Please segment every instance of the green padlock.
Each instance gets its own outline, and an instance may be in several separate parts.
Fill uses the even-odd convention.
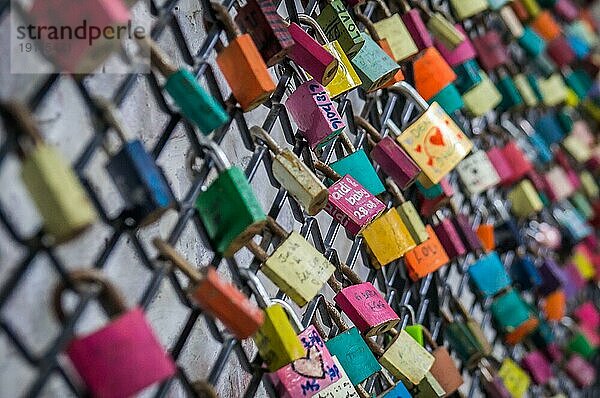
[[[6,129],[15,128],[20,146],[18,151],[22,161],[21,175],[23,182],[28,190],[43,220],[43,229],[59,244],[75,237],[94,223],[97,218],[97,214],[77,176],[66,160],[57,149],[44,143],[40,132],[30,113],[23,105],[15,103],[1,103],[0,111],[6,122]]]
[[[507,343],[513,345],[519,343],[527,336],[532,333],[537,329],[539,322],[530,309],[517,292],[511,288],[505,293],[495,298],[491,306],[491,311],[493,319],[497,326],[498,331],[505,334],[505,339]]]
[[[475,59],[470,59],[463,63],[454,67],[453,69],[457,76],[457,78],[454,83],[456,87],[461,93],[465,93],[474,87],[482,81],[482,77],[480,75],[480,67]]]
[[[400,306],[407,309],[410,315],[411,324],[406,326],[404,329],[410,336],[422,346],[424,346],[425,341],[424,336],[423,326],[416,322],[416,316],[413,308],[409,305]]]
[[[500,111],[506,111],[512,108],[518,107],[524,103],[524,101],[514,81],[510,75],[503,70],[499,70],[499,79],[497,85],[497,87],[502,96],[502,100],[498,106]]]
[[[450,346],[455,352],[458,357],[467,368],[474,368],[484,356],[480,346],[476,339],[473,335],[467,324],[461,321],[454,321],[443,309],[441,313],[444,319],[445,331],[444,329],[445,336]]]
[[[593,345],[586,335],[580,330],[574,330],[573,335],[570,339],[567,344],[567,350],[573,353],[576,353],[587,359],[591,358],[596,354],[598,347]]]
[[[459,91],[453,83],[450,83],[429,100],[428,102],[430,105],[436,102],[440,105],[447,114],[451,114],[463,108],[464,103]]]
[[[364,39],[357,25],[348,12],[341,0],[330,0],[322,9],[320,14],[316,18],[316,20],[323,30],[328,40],[332,42],[337,40],[347,57],[350,59],[357,53],[364,44]]]
[[[400,69],[399,65],[374,41],[365,32],[360,33],[364,39],[364,44],[358,52],[350,61],[362,82],[361,87],[367,92],[372,92],[384,86],[387,82],[391,80]]]
[[[173,99],[179,108],[183,116],[198,126],[203,134],[207,134],[229,122],[230,118],[228,114],[217,100],[206,92],[200,85],[193,75],[187,69],[177,68],[171,63],[167,56],[159,47],[156,43],[147,37],[140,42],[144,46],[150,49],[152,63],[160,72],[166,78],[165,89]]]
[[[196,208],[203,223],[214,250],[220,253],[226,257],[230,257],[242,247],[246,245],[256,234],[262,231],[266,223],[266,216],[251,187],[242,169],[235,166],[231,166],[222,149],[212,141],[206,144],[209,148],[219,172],[217,177],[204,192],[200,194],[196,202]]]

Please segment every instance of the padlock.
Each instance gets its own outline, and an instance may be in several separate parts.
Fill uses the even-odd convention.
[[[486,0],[450,0],[450,4],[454,12],[460,21],[469,18],[478,14],[488,9],[488,4]]]
[[[343,176],[350,175],[373,195],[378,195],[385,191],[385,188],[366,153],[364,148],[356,149],[353,144],[345,133],[341,133],[338,138],[347,153],[347,155],[336,160],[330,163],[330,167],[337,173]]]
[[[324,86],[330,83],[334,78],[338,68],[338,62],[336,58],[313,38],[300,26],[293,22],[288,27],[288,31],[295,43],[288,54],[288,57],[312,76],[314,77],[314,82]]]
[[[247,179],[243,170],[236,166],[231,166],[222,149],[211,140],[206,144],[210,150],[210,155],[215,163],[219,174],[206,190],[199,195],[196,201],[195,206],[214,250],[229,258],[261,231],[266,223],[266,216]]]
[[[7,130],[15,129],[18,146],[18,154],[22,162],[21,171],[21,178],[42,218],[44,231],[54,238],[55,243],[62,243],[75,237],[92,225],[97,219],[97,214],[77,176],[64,157],[60,154],[56,148],[44,143],[41,133],[33,117],[24,105],[13,102],[0,103],[0,110]]]
[[[162,258],[172,263],[190,279],[191,283],[188,289],[190,295],[200,308],[218,319],[239,339],[245,339],[255,334],[264,321],[264,312],[254,304],[239,290],[233,285],[223,280],[215,268],[210,265],[197,270],[190,264],[168,243],[158,238],[154,238],[153,243]]]
[[[350,281],[351,285],[344,288],[342,284],[334,278],[329,278],[329,284],[336,294],[334,297],[334,301],[356,326],[361,333],[368,337],[382,334],[394,328],[399,322],[399,318],[382,296],[378,290],[369,282],[363,282],[358,275],[351,270],[348,266],[342,264],[339,269],[345,277]]]
[[[444,323],[444,337],[448,342],[450,347],[455,353],[458,358],[467,369],[471,369],[477,366],[481,360],[485,355],[480,345],[467,326],[465,322],[454,320],[444,309],[441,312]]]
[[[528,374],[515,362],[509,358],[504,358],[498,371],[498,375],[501,379],[504,385],[512,397],[517,398],[523,398],[528,391],[531,383],[531,380]]]
[[[129,10],[123,1],[114,1],[94,0],[88,3],[74,3],[64,0],[36,0],[27,12],[28,18],[33,25],[29,32],[29,40],[39,46],[34,51],[42,51],[59,68],[59,72],[74,74],[91,74],[115,52],[119,50],[121,45],[121,29],[131,28],[132,17]],[[93,38],[91,30],[89,39],[85,33],[76,33],[74,38],[72,32],[84,32],[87,26],[96,28],[99,36],[103,32],[112,31],[112,37],[109,32],[101,37]],[[38,30],[38,35],[31,36],[31,30],[36,26],[48,28]],[[85,35],[86,40],[82,40],[81,34]],[[67,34],[62,34],[66,29]],[[57,34],[58,29],[61,34]]]
[[[512,77],[502,68],[497,70],[498,75],[498,79],[497,86],[498,90],[502,96],[502,100],[498,106],[499,111],[505,111],[520,107],[525,103]]]
[[[246,247],[262,262],[261,271],[301,308],[314,298],[334,272],[335,268],[324,256],[301,235],[294,231],[287,233],[272,217],[267,217],[267,228],[282,241],[269,256],[262,247],[251,240]]]
[[[580,325],[587,327],[591,329],[598,329],[600,326],[600,313],[598,309],[594,303],[590,299],[577,307],[573,312],[574,315],[577,319]]]
[[[586,287],[587,281],[583,277],[577,267],[570,263],[568,263],[563,267],[565,278],[564,290],[570,300],[572,300],[579,295],[580,292]]]
[[[317,39],[329,53],[331,53],[338,62],[337,69],[333,78],[325,87],[327,92],[331,98],[337,97],[361,85],[362,82],[350,61],[348,56],[344,51],[340,43],[336,40],[328,42],[325,32],[321,29],[318,23],[312,18],[304,14],[298,14],[299,22],[311,27],[314,31]],[[334,2],[339,2],[339,0],[334,0]]]
[[[534,107],[538,104],[538,100],[536,95],[524,74],[520,73],[515,76],[513,80],[526,106],[530,107]]]
[[[585,42],[589,47],[593,47],[597,45],[599,37],[594,31],[593,27],[583,19],[578,20],[574,21],[565,27],[565,33],[570,36],[577,37]]]
[[[431,372],[428,372],[418,385],[413,386],[409,391],[412,396],[416,398],[439,398],[443,397],[447,394],[444,389],[440,383]]]
[[[267,66],[270,67],[283,60],[293,46],[294,42],[285,25],[284,21],[277,11],[277,7],[272,0],[247,0],[243,6],[237,9],[237,13],[235,21],[243,31],[251,36],[263,59]]]
[[[409,391],[401,381],[395,383],[386,373],[382,372],[383,380],[385,380],[388,388],[384,390],[381,394],[377,395],[377,398],[411,398],[413,397]],[[370,395],[367,393],[365,397]]]
[[[424,99],[428,101],[456,79],[457,76],[435,47],[430,47],[419,53],[419,57],[414,60],[413,65],[413,77],[415,84],[415,89]]]
[[[480,69],[478,64],[475,59],[470,59],[454,67],[454,70],[457,76],[457,77],[454,83],[459,91],[463,93],[467,92],[481,82],[482,78],[480,74]]]
[[[501,254],[514,249],[524,244],[524,242],[515,220],[509,213],[505,206],[505,201],[496,198],[492,200],[493,209],[497,212],[494,232],[496,251]]]
[[[503,380],[493,368],[490,362],[485,358],[482,360],[482,364],[480,368],[481,374],[483,376],[481,380],[483,389],[487,395],[491,398],[513,398],[512,394],[509,391]]]
[[[484,357],[490,356],[493,350],[492,345],[486,336],[479,322],[473,318],[462,302],[449,290],[450,294],[450,304],[453,309],[458,312],[458,313],[462,319],[459,322],[465,326],[473,340],[476,344],[479,350]]]
[[[546,42],[550,42],[557,38],[561,35],[561,30],[560,26],[557,22],[552,15],[551,11],[544,10],[539,13],[532,21],[530,25]]]
[[[561,144],[563,148],[567,151],[570,156],[574,158],[576,162],[583,164],[589,160],[592,156],[591,149],[581,138],[581,137],[575,134],[571,134],[564,138]]]
[[[539,271],[543,281],[537,290],[540,295],[545,296],[553,292],[562,287],[566,284],[566,277],[563,271],[555,260],[550,257],[545,257],[540,266]]]
[[[69,272],[69,279],[73,283],[68,287],[65,282],[58,283],[54,291],[53,302],[55,314],[59,321],[64,324],[71,315],[65,313],[62,302],[63,295],[67,288],[81,294],[91,288],[97,288],[99,302],[111,321],[107,325],[85,336],[75,336],[67,345],[66,354],[91,393],[95,397],[112,398],[132,396],[149,386],[172,377],[176,372],[176,365],[169,355],[159,342],[145,316],[142,308],[127,309],[124,300],[114,286],[96,269],[81,269]]]
[[[490,307],[493,318],[498,326],[497,330],[505,335],[504,337],[507,344],[514,345],[521,341],[538,327],[539,322],[527,305],[515,290],[511,289],[506,292],[496,297]]]
[[[470,90],[463,94],[463,102],[464,100],[466,110],[474,116],[482,116],[499,105],[502,100],[501,94],[485,72],[480,71],[480,74],[482,81]]]
[[[431,348],[434,358],[434,362],[430,370],[430,372],[439,383],[445,392],[445,396],[451,395],[457,391],[464,381],[460,372],[445,346],[439,346],[427,328],[423,328],[423,333],[428,344]]]
[[[510,5],[510,6],[519,19],[519,20],[523,22],[527,22],[530,19],[529,8],[525,6],[524,1],[522,0],[513,0]],[[538,5],[537,10],[538,13],[540,9]]]
[[[467,215],[459,211],[455,210],[452,218],[452,222],[460,238],[468,252],[475,252],[480,251],[483,249],[480,241]]]
[[[141,46],[150,49],[152,65],[164,76],[166,80],[164,88],[174,100],[183,116],[198,126],[203,134],[208,135],[214,130],[228,123],[230,119],[230,117],[221,104],[204,89],[189,70],[182,68],[177,68],[169,59],[162,49],[153,41],[147,37],[140,41]]]
[[[111,156],[105,167],[120,193],[125,203],[125,209],[121,216],[125,218],[131,218],[142,226],[150,224],[159,219],[164,212],[175,206],[175,200],[162,171],[155,163],[151,155],[147,153],[142,142],[138,139],[129,141],[124,127],[116,117],[111,105],[106,100],[96,99],[96,103],[102,111],[102,116],[117,134],[121,143],[121,148]]]
[[[463,35],[463,40],[453,48],[444,41],[440,40],[436,35],[434,43],[440,53],[448,63],[450,66],[455,67],[468,61],[475,58],[476,54],[475,48],[474,48],[470,39],[466,35],[464,30],[460,24],[456,24],[455,27],[456,31]]]
[[[554,166],[545,174],[545,178],[548,191],[550,195],[550,199],[556,202],[561,201],[572,195],[575,191],[575,187],[571,183],[565,171],[562,167],[558,166]]]
[[[539,272],[532,257],[528,254],[524,254],[519,252],[510,268],[510,275],[514,282],[515,286],[517,286],[522,290],[531,290],[536,288],[542,284],[542,277]]]
[[[511,169],[511,174],[509,179],[501,183],[504,185],[510,185],[520,180],[525,177],[527,173],[533,169],[533,166],[523,151],[519,146],[516,140],[510,139],[508,143],[501,149],[503,157],[508,163]]]
[[[495,249],[495,238],[494,227],[493,223],[483,222],[476,228],[476,233],[481,242],[481,244],[485,253],[489,253]]]
[[[383,138],[377,129],[373,126],[365,119],[359,116],[355,116],[354,123],[368,134],[369,138],[374,144],[370,154],[372,158],[391,179],[402,189],[406,189],[414,182],[421,170],[410,157],[395,141],[392,137],[388,136]],[[392,123],[388,124],[390,135],[397,136],[397,127]]]
[[[548,43],[546,48],[547,54],[554,62],[559,68],[565,67],[569,65],[575,61],[576,55],[574,51],[566,37],[561,35],[556,38]]]
[[[519,122],[520,129],[526,134],[528,142],[529,142],[535,151],[536,159],[543,164],[551,162],[554,158],[554,154],[550,146],[533,127],[527,120],[524,119]],[[541,187],[546,183],[541,182],[541,176],[532,168],[527,175],[529,177],[536,188],[541,191],[546,189]]]
[[[425,341],[423,332],[424,328],[421,324],[417,323],[416,316],[414,309],[410,304],[404,304],[399,307],[407,310],[410,316],[410,324],[407,324],[404,329],[410,336],[422,346],[425,346]]]
[[[595,201],[600,197],[600,188],[589,171],[583,170],[579,176],[582,186],[583,190],[587,196],[590,200]]]
[[[549,107],[558,105],[566,100],[567,92],[567,87],[562,77],[558,74],[552,74],[549,78],[545,79],[538,79],[538,85],[544,104]]]
[[[347,126],[339,114],[335,105],[330,98],[325,88],[314,79],[308,80],[308,76],[303,76],[304,81],[288,98],[285,103],[286,108],[298,127],[301,134],[307,141],[311,149],[316,149],[321,148],[337,137],[342,131]],[[337,59],[336,62],[336,68],[333,74],[337,69]]]
[[[467,253],[467,250],[454,224],[451,219],[446,217],[442,211],[438,210],[433,217],[434,222],[433,227],[436,236],[440,242],[450,260],[452,260]]]
[[[502,42],[500,35],[496,30],[489,30],[479,36],[472,37],[472,43],[477,53],[478,58],[482,66],[488,73],[499,67],[508,63],[508,51]]]
[[[585,331],[586,329],[577,327],[573,327],[571,330],[572,334],[568,340],[565,348],[567,352],[576,354],[588,360],[594,357],[598,350],[597,333],[592,330],[593,335],[592,335]]]
[[[523,31],[523,35],[517,39],[520,46],[524,49],[527,54],[532,57],[538,57],[545,51],[546,47],[546,41],[541,37],[532,29],[528,26],[526,26]]]
[[[530,180],[524,179],[511,189],[506,198],[512,203],[511,210],[514,215],[521,218],[525,218],[540,212],[544,207],[544,205]]]
[[[450,83],[430,99],[427,101],[430,105],[436,102],[440,105],[445,112],[450,115],[463,108],[464,103],[459,91],[453,83]]]
[[[589,55],[591,51],[590,47],[587,44],[584,40],[576,36],[572,36],[568,35],[566,38],[568,44],[575,56],[578,60],[582,60],[586,59]]]
[[[493,166],[500,179],[500,183],[504,185],[510,184],[513,178],[513,171],[511,165],[505,157],[501,148],[497,146],[495,146],[486,151],[486,154]]]
[[[290,309],[288,305],[282,305],[281,301],[277,302],[273,302],[269,297],[264,287],[256,275],[249,268],[240,268],[240,275],[248,284],[252,290],[259,306],[263,309],[264,315],[264,321],[253,337],[255,343],[258,350],[258,354],[265,363],[270,372],[274,372],[290,364],[294,361],[306,356],[306,350],[298,335],[302,328],[295,315]]]
[[[508,287],[509,287],[512,281],[500,259],[500,258],[496,252],[492,252],[480,258],[468,268],[470,280],[477,289],[477,291],[485,297],[492,297]]]
[[[425,24],[418,9],[411,8],[408,0],[401,0],[399,4],[402,10],[401,18],[414,41],[419,51],[420,51],[433,46],[433,39],[427,28],[426,24]]]
[[[329,194],[329,200],[324,210],[329,214],[353,236],[358,234],[374,219],[382,212],[386,209],[385,205],[357,182],[352,176],[346,175],[342,177],[327,165],[320,161],[316,161],[313,166],[335,182],[328,188]]]
[[[348,58],[352,58],[360,49],[364,44],[364,39],[358,27],[344,5],[341,0],[329,0],[321,10],[320,14],[316,18],[316,20],[323,30],[327,38],[331,41],[337,41]]]
[[[415,55],[418,51],[417,47],[399,14],[392,14],[386,4],[382,1],[377,0],[376,3],[382,11],[385,18],[373,23],[378,34],[382,39],[386,39],[392,51],[393,59],[398,62],[406,60]]]
[[[463,185],[470,195],[478,195],[484,192],[500,183],[500,177],[497,172],[485,151],[477,150],[463,160],[457,165],[456,169]]]
[[[566,373],[575,383],[580,388],[586,388],[591,386],[595,383],[597,375],[597,371],[594,366],[579,355],[572,355],[566,362],[564,365],[564,369]]]
[[[396,183],[390,178],[385,180],[389,191],[398,203],[396,210],[400,216],[404,224],[407,228],[416,244],[421,244],[429,239],[429,234],[422,220],[411,201],[406,201],[403,195]]]
[[[329,193],[324,185],[316,176],[305,163],[302,162],[294,152],[287,148],[283,149],[276,142],[265,130],[258,126],[254,126],[250,128],[252,136],[264,143],[275,155],[272,161],[272,169],[275,179],[299,202],[309,215],[316,215],[326,206]]]
[[[405,262],[410,278],[414,281],[421,279],[437,270],[448,263],[450,260],[442,245],[436,235],[433,228],[427,224],[426,229],[428,235],[428,239],[405,254]]]
[[[553,216],[559,224],[567,238],[572,243],[577,243],[593,232],[591,227],[568,201],[563,201],[552,209],[552,214]]]
[[[230,15],[227,8],[220,3],[210,2],[218,20],[222,25],[226,33],[228,45],[223,45],[219,40],[216,45],[217,53],[216,62],[231,89],[233,95],[245,113],[257,107],[267,100],[275,89],[275,85],[263,59],[250,34],[242,32]]]
[[[364,32],[360,33],[364,39],[364,44],[358,52],[350,61],[357,73],[362,83],[361,88],[367,92],[371,92],[387,86],[392,81],[400,81],[404,78],[399,65],[394,60],[375,40],[382,44],[385,42],[386,47],[391,51],[386,39],[381,39],[378,35],[371,38]],[[366,23],[370,23],[365,20]]]
[[[330,398],[334,397],[355,398],[360,398],[360,396],[346,373],[344,366],[340,362],[336,355],[332,356],[332,360],[335,366],[330,370],[339,373],[339,379],[335,382],[327,387],[315,393],[311,398]]]
[[[399,214],[395,208],[391,208],[372,221],[362,232],[362,235],[369,251],[374,257],[376,261],[372,262],[375,268],[380,268],[400,258],[410,250],[415,248],[416,244]]]
[[[357,385],[381,370],[381,366],[378,362],[356,327],[350,328],[343,320],[340,313],[330,302],[326,302],[327,312],[338,328],[338,333],[325,343],[331,354],[338,358],[342,367],[346,372],[352,384]]]
[[[436,102],[430,106],[419,95],[413,87],[404,82],[400,82],[388,89],[411,99],[422,113],[416,120],[406,127],[397,140],[422,170],[423,175],[434,184],[439,182],[447,174],[468,154],[472,147],[472,143],[448,115],[447,115]]]
[[[547,320],[550,321],[559,321],[565,316],[566,310],[566,293],[562,290],[556,290],[556,291],[545,297],[542,307]]]
[[[549,113],[541,116],[538,120],[535,125],[535,130],[540,133],[540,135],[548,145],[551,145],[559,142],[563,139],[565,135],[562,130],[555,114],[553,113]]]
[[[524,33],[524,27],[523,25],[514,11],[510,6],[506,5],[507,6],[502,6],[498,12],[498,14],[504,23],[507,29],[513,37],[515,39],[519,39]]]

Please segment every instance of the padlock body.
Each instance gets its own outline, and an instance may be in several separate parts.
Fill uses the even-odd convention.
[[[324,185],[308,167],[290,149],[286,148],[274,157],[272,168],[274,177],[301,205],[309,215],[316,215],[326,206],[329,193]]]
[[[405,60],[418,52],[418,49],[409,32],[399,14],[395,14],[373,23],[374,26],[378,34],[382,39],[386,39],[392,51],[394,60],[398,62]]]
[[[440,398],[446,395],[445,391],[438,381],[431,372],[428,372],[418,385],[414,387],[410,390],[413,397],[418,398]]]
[[[124,200],[127,211],[127,215],[133,217],[136,221],[141,221],[143,225],[151,223],[160,217],[163,213],[174,205],[175,201],[172,195],[167,182],[162,173],[152,158],[145,150],[140,140],[136,140],[125,143],[122,147],[109,161],[106,167]]]
[[[509,358],[505,358],[502,363],[498,371],[498,375],[505,387],[512,397],[520,397],[525,396],[530,387],[531,381],[526,372],[515,362]]]
[[[561,29],[560,27],[552,15],[550,11],[545,10],[539,13],[534,19],[531,23],[531,27],[547,42],[550,42],[555,39],[561,35]]]
[[[475,15],[488,9],[488,4],[486,0],[449,0],[452,7],[457,16],[460,20],[468,18]]]
[[[381,295],[381,293],[369,282],[365,282],[360,284],[347,287],[343,289],[333,298],[335,302],[357,327],[359,331],[367,336],[373,336],[385,333],[398,324],[399,320],[398,316]]]
[[[344,369],[353,385],[356,385],[362,382],[372,375],[381,370],[381,366],[378,362],[360,334],[357,328],[353,327],[335,336],[327,341],[326,345],[332,355],[338,358],[342,368]]]
[[[567,97],[567,93],[568,89],[561,75],[556,73],[545,79],[538,79],[538,88],[542,98],[543,103],[549,107],[558,105],[565,101]]]
[[[262,325],[254,336],[254,341],[258,349],[260,356],[267,365],[267,368],[272,372],[276,371],[298,359],[306,355],[306,351],[296,332],[291,324],[287,314],[281,305],[277,304],[273,304],[264,309],[264,321]]]
[[[328,203],[324,210],[345,228],[348,233],[354,236],[361,232],[372,220],[385,210],[386,206],[349,175],[345,175],[328,188],[329,192]]]
[[[445,336],[449,343],[456,353],[460,360],[464,363],[467,368],[471,368],[478,363],[483,356],[484,355],[479,344],[465,323],[453,321],[446,326],[445,332]]]
[[[579,355],[572,355],[567,361],[564,366],[565,371],[567,374],[575,383],[580,388],[589,387],[595,383],[597,375],[597,371],[592,364],[591,364]]]
[[[216,59],[218,66],[225,77],[236,99],[244,111],[249,111],[255,108],[264,102],[271,94],[275,89],[275,84],[257,48],[249,34],[244,34],[231,40],[228,45],[218,52]]]
[[[300,26],[295,23],[291,23],[288,28],[288,31],[295,43],[287,56],[309,73],[318,82],[323,85],[329,84],[334,77],[337,69],[338,63],[336,59],[313,38],[306,33]]]
[[[505,64],[508,62],[508,53],[507,49],[503,44],[499,33],[493,29],[481,35],[472,39],[472,43],[476,51],[482,66],[487,72],[489,72],[496,68]]]
[[[364,149],[360,148],[354,152],[330,164],[330,166],[334,171],[340,175],[350,175],[373,195],[377,195],[385,191],[385,187],[383,185]]]
[[[412,9],[401,15],[401,18],[415,43],[415,44],[420,52],[425,49],[433,46],[433,39],[426,26],[420,14],[419,10],[415,9]]]
[[[527,178],[515,186],[509,193],[507,197],[511,202],[512,205],[511,210],[514,215],[518,217],[525,218],[541,211],[544,206],[539,196],[532,183]]]
[[[338,66],[336,74],[329,84],[324,87],[331,98],[335,98],[343,94],[360,86],[362,82],[356,71],[352,65],[348,57],[343,50],[338,41],[333,41],[323,46],[338,60]]]
[[[365,43],[360,31],[341,0],[332,0],[325,5],[322,9],[316,20],[323,29],[328,40],[332,41],[338,41],[341,47],[348,58],[352,58],[360,49]]]
[[[364,44],[358,52],[350,61],[362,82],[361,86],[365,91],[370,92],[374,91],[386,85],[400,70],[399,65],[376,43],[367,35],[363,31]]]
[[[438,51],[438,50],[432,47],[421,52],[419,57],[413,62],[413,72],[415,87],[421,96],[428,101],[437,94],[444,88],[453,82],[457,77],[455,73]]]
[[[267,66],[272,66],[281,61],[294,45],[294,42],[277,10],[277,8],[271,0],[248,0],[244,6],[239,8],[235,20],[238,26],[246,33],[250,34]]]
[[[466,253],[466,249],[454,225],[451,220],[446,218],[439,221],[439,223],[433,226],[436,235],[449,258],[452,259],[463,255]]]
[[[410,233],[402,220],[396,209],[392,208],[387,211],[370,223],[362,232],[363,237],[370,251],[375,257],[379,265],[382,266],[400,258],[408,251],[414,248],[416,245]]]
[[[513,289],[496,298],[491,305],[491,309],[492,315],[502,331],[507,334],[507,342],[514,345],[536,329],[538,324],[537,320],[531,317],[530,311],[519,295]]]
[[[251,238],[262,230],[266,222],[266,216],[251,187],[243,171],[237,167],[231,167],[218,175],[205,192],[201,193],[196,202],[196,208],[203,223],[207,233],[215,250],[225,256],[231,256],[247,243]]]
[[[135,308],[113,320],[109,324],[88,336],[74,338],[69,344],[66,350],[67,355],[92,394],[96,397],[109,398],[118,398],[132,396],[143,389],[153,384],[164,380],[174,375],[176,371],[175,364],[158,340],[147,321],[141,308]]]
[[[285,104],[288,111],[298,126],[298,127],[312,149],[320,148],[324,146],[342,132],[346,125],[337,110],[336,106],[331,100],[324,87],[315,80],[309,80],[298,87],[288,98]]]
[[[571,183],[567,174],[563,168],[559,166],[553,166],[544,176],[547,190],[552,201],[559,202],[569,197],[575,192],[576,188]]]
[[[474,87],[482,81],[479,65],[475,59],[470,59],[454,67],[454,70],[457,76],[457,77],[454,83],[459,91],[463,93],[468,91]]]
[[[518,42],[522,48],[526,51],[528,55],[532,57],[536,57],[544,51],[546,47],[546,41],[535,32],[534,30],[527,26],[523,29],[523,34],[519,39],[518,37]]]
[[[500,177],[497,172],[487,154],[482,149],[474,152],[459,163],[456,168],[461,181],[467,190],[472,195],[477,195],[484,192],[500,183]]]
[[[261,269],[274,283],[300,307],[304,306],[308,301],[312,300],[336,269],[319,251],[297,232],[293,231],[281,244],[264,263]]]
[[[474,116],[481,116],[492,110],[501,103],[502,99],[501,94],[485,72],[480,71],[480,74],[482,81],[470,90],[463,94],[463,100],[467,111]]]
[[[230,117],[220,104],[199,85],[192,73],[185,69],[181,69],[168,77],[164,87],[176,103],[183,115],[194,123],[204,134],[208,134],[227,123],[230,119]]]
[[[335,383],[315,393],[311,398],[329,398],[333,397],[356,398],[360,398],[353,384],[346,373],[344,366],[340,362],[337,357],[333,354],[332,359],[335,365],[334,370],[336,369],[339,371],[340,377]]]
[[[410,251],[405,254],[405,261],[410,278],[414,281],[418,280],[437,270],[449,262],[449,258],[431,226],[427,224],[426,228],[429,238],[424,242],[420,244]]]
[[[38,145],[26,157],[23,161],[21,172],[22,181],[28,190],[44,222],[44,230],[55,238],[57,243],[63,242],[73,238],[86,229],[97,219],[97,214],[75,173],[56,148],[46,145]]]
[[[556,38],[548,43],[546,50],[549,57],[555,62],[558,67],[565,67],[569,65],[575,61],[576,55],[567,38],[561,35]]]
[[[371,152],[371,158],[380,165],[381,169],[389,176],[391,177],[401,190],[405,190],[414,182],[421,170],[402,148],[391,138],[391,137],[387,136],[377,143]]]
[[[422,220],[412,202],[408,201],[403,203],[396,207],[396,210],[400,216],[404,225],[406,226],[416,244],[420,245],[429,239],[429,234]]]
[[[206,312],[216,317],[240,340],[250,337],[257,331],[264,321],[264,315],[262,310],[257,307],[240,291],[236,287],[222,279],[214,267],[207,267],[203,272],[203,280],[192,290],[192,295],[197,304]]]
[[[461,374],[454,361],[445,347],[439,347],[433,350],[432,355],[434,356],[435,360],[430,372],[439,383],[447,395],[450,395],[457,391],[464,381]]]
[[[403,383],[414,384],[419,384],[430,370],[434,362],[434,357],[414,340],[410,335],[403,330],[401,330],[392,341],[379,360],[382,366],[388,370],[393,376],[399,378]]]
[[[454,48],[451,48],[446,44],[442,42],[436,37],[435,42],[435,46],[450,66],[455,67],[476,57],[476,52],[471,41],[466,35],[464,30],[460,24],[456,24],[455,27],[457,31],[463,34],[464,40]]]
[[[511,168],[511,174],[509,179],[502,184],[511,184],[520,180],[533,169],[533,166],[529,160],[513,139],[501,149],[503,157]]]
[[[491,297],[504,289],[510,285],[512,281],[505,269],[497,253],[496,252],[492,252],[481,258],[469,267],[468,272],[472,282],[473,282],[479,292],[485,296]]]

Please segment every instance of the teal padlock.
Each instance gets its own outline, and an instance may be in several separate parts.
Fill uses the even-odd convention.
[[[556,117],[560,126],[562,130],[565,135],[569,135],[573,129],[575,123],[575,119],[573,115],[573,109],[569,107],[563,107],[556,112]]]
[[[497,327],[498,331],[504,333],[507,343],[511,344],[515,344],[521,341],[528,335],[532,333],[536,330],[539,323],[537,319],[533,315],[529,307],[513,288],[503,294],[495,298],[490,307],[493,319]]]
[[[514,81],[511,76],[507,73],[500,71],[499,74],[499,79],[497,83],[497,87],[502,96],[502,100],[498,106],[500,111],[506,111],[513,108],[523,105],[524,101]]]
[[[365,380],[372,375],[380,371],[382,368],[356,327],[350,328],[343,320],[339,312],[329,301],[325,304],[330,317],[339,328],[339,333],[335,336],[331,338],[325,343],[327,348],[331,354],[337,357],[353,385],[357,385]]]
[[[594,211],[590,203],[585,195],[581,192],[575,192],[570,198],[571,202],[577,211],[584,219],[588,221],[592,219],[594,215]]]
[[[361,148],[356,150],[346,134],[343,133],[338,136],[343,146],[348,153],[348,155],[330,164],[330,167],[341,176],[350,175],[373,195],[377,195],[385,191],[385,187],[376,172],[365,151]]]
[[[491,297],[495,295],[510,286],[512,281],[498,255],[494,250],[488,254],[480,258],[468,268],[468,272],[470,277],[470,281],[476,288],[479,293],[486,297]]]
[[[536,98],[538,102],[542,102],[543,101],[543,97],[541,91],[539,87],[538,78],[536,75],[529,73],[527,76],[527,81]]]
[[[203,134],[208,134],[229,122],[230,116],[216,99],[207,93],[201,86],[189,70],[181,68],[176,68],[155,42],[146,37],[141,43],[150,49],[152,63],[166,79],[165,89],[173,99],[179,108],[182,115],[196,125],[197,125]]]
[[[215,251],[226,257],[230,257],[242,247],[246,245],[256,234],[261,232],[265,226],[267,220],[264,212],[249,183],[243,170],[235,166],[231,166],[222,149],[211,140],[207,145],[210,149],[212,157],[219,172],[217,177],[204,192],[199,195],[195,205],[212,246]]]
[[[510,0],[487,0],[490,8],[493,10],[498,10],[507,4]]]
[[[589,82],[583,80],[580,75],[571,70],[570,70],[563,74],[565,81],[569,87],[573,90],[579,99],[583,99],[587,96],[588,90],[592,87],[589,85],[586,86]]]
[[[446,113],[450,115],[455,112],[461,109],[464,105],[462,97],[459,91],[456,87],[454,83],[450,83],[429,100],[428,102],[430,105],[436,102],[441,106]]]
[[[479,65],[475,59],[470,59],[463,63],[454,67],[453,69],[457,76],[457,78],[454,82],[457,88],[461,93],[465,93],[478,84],[483,80],[480,74],[480,69]]]
[[[528,55],[534,58],[540,55],[544,51],[546,47],[546,43],[543,38],[538,35],[534,30],[527,26],[523,29],[523,35],[518,38],[518,43],[525,51]]]
[[[361,34],[364,39],[363,45],[358,52],[350,61],[362,82],[361,87],[368,92],[374,91],[384,86],[387,82],[391,80],[400,69],[399,65],[372,39],[364,32]]]
[[[415,183],[419,191],[427,199],[434,199],[442,195],[443,193],[443,188],[440,183],[434,184],[428,187],[424,186],[418,179]]]

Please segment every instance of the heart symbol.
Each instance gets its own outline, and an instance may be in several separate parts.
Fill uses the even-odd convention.
[[[417,145],[417,148],[416,146],[415,151],[419,153],[422,152],[422,147],[421,145]]]
[[[431,156],[428,160],[427,164],[430,166],[433,166],[434,162],[433,156],[432,158]]]
[[[443,136],[439,128],[436,127],[435,130],[436,130],[434,134],[430,136],[429,140],[431,144],[439,146],[443,146],[444,145],[444,141]]]
[[[296,360],[292,364],[292,369],[297,373],[302,376],[306,378],[310,378],[321,379],[325,377],[325,372],[323,360],[321,352],[317,348],[316,346],[312,346],[307,352],[307,356]]]

